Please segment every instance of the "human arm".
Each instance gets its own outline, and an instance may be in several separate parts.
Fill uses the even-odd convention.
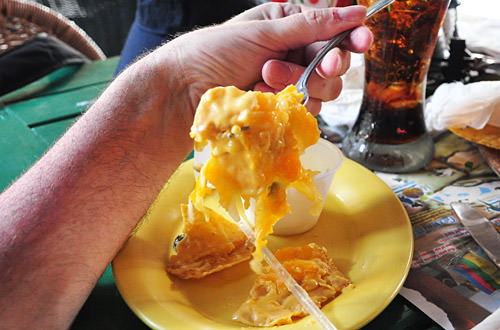
[[[315,16],[310,13],[267,21],[243,21],[224,24],[183,35],[146,56],[123,72],[105,91],[96,102],[34,166],[0,196],[0,314],[1,324],[7,328],[67,328],[104,270],[142,217],[166,181],[193,147],[188,133],[199,98],[206,89],[220,85],[235,85],[243,89],[249,89],[262,79],[261,70],[265,63],[274,58],[286,59],[289,49],[298,49],[317,40],[327,39],[341,30],[359,25],[362,20],[347,22],[337,21],[334,9],[326,9]],[[323,86],[319,84],[313,88],[315,95],[321,95]],[[310,32],[296,37],[306,26]]]
[[[117,79],[95,104],[40,161],[0,196],[0,329],[63,329],[68,327],[98,279],[147,209],[154,197],[178,164],[188,155],[191,142],[187,139],[167,135],[177,133],[178,112],[152,112],[151,107],[175,106],[158,98],[147,99],[128,83],[128,79],[145,89],[157,89],[162,86],[175,93],[168,82],[153,79],[144,62],[138,65],[138,71],[132,70],[126,75]],[[172,122],[168,129],[163,130],[161,122]]]

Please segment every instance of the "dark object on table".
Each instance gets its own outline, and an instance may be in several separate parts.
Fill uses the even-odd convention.
[[[457,28],[457,22],[456,7],[461,4],[455,0],[451,0],[448,12],[450,15],[449,29],[451,27],[449,39],[442,37],[436,47],[427,76],[426,95],[428,97],[432,95],[440,84],[460,81],[464,84],[474,82],[489,80],[500,80],[500,59],[496,58],[490,54],[479,52],[473,52],[467,48],[467,41],[460,37]]]
[[[450,56],[447,61],[447,65],[443,69],[444,74],[445,82],[461,81],[466,76],[467,62],[468,56],[466,52],[466,44],[465,40],[457,38],[453,38],[450,42]]]
[[[452,39],[450,46],[450,55],[448,59],[438,58],[433,58],[430,67],[427,77],[426,96],[431,96],[440,84],[446,82],[460,81],[465,84],[479,81],[500,80],[500,60],[486,54],[473,53],[467,48],[466,41],[462,39]]]
[[[34,2],[17,0],[0,0],[0,96],[24,86],[65,65],[83,63],[89,60],[105,59],[103,52],[87,34],[73,22],[62,15],[49,8]]]
[[[0,96],[8,93],[24,86],[66,65],[79,64],[91,61],[86,56],[59,40],[44,33],[34,36],[31,40],[30,40],[19,46],[12,48],[8,51],[0,55]]]

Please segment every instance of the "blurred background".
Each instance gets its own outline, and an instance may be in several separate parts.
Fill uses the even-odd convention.
[[[137,0],[36,0],[36,1],[57,11],[72,20],[92,37],[108,57],[111,56],[119,55],[125,41],[134,18],[137,5]],[[459,18],[461,16],[467,21],[463,23],[463,29],[459,33],[467,34],[472,33],[476,33],[477,29],[481,29],[482,22],[482,18],[486,17],[492,19],[497,18],[500,11],[500,1],[496,0],[460,0],[457,10]],[[255,0],[256,4],[267,0]],[[462,36],[466,39],[470,35]],[[471,25],[476,27],[471,29]]]
[[[99,46],[108,57],[112,56],[119,55],[123,46],[134,18],[137,4],[137,0],[37,0],[37,2],[53,9],[72,20],[88,34]]]

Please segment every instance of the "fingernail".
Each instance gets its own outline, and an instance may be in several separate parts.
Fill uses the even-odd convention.
[[[363,21],[366,15],[366,7],[357,5],[355,6],[341,7],[337,9],[337,15],[344,21]]]

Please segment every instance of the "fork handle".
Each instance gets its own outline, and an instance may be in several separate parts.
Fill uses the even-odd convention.
[[[341,43],[354,29],[349,29],[337,35],[328,41],[327,43],[314,58],[306,68],[304,72],[299,79],[296,84],[298,91],[303,93],[304,95],[302,103],[306,103],[308,99],[307,84],[312,72],[326,54],[329,51]]]
[[[306,104],[309,98],[307,83],[313,71],[325,55],[330,50],[342,42],[355,28],[352,28],[341,33],[337,35],[330,39],[320,51],[306,68],[302,75],[300,77],[296,84],[297,90],[303,94],[302,104]],[[386,7],[391,4],[395,0],[380,0],[369,6],[367,10],[366,19],[367,19],[382,9]]]

